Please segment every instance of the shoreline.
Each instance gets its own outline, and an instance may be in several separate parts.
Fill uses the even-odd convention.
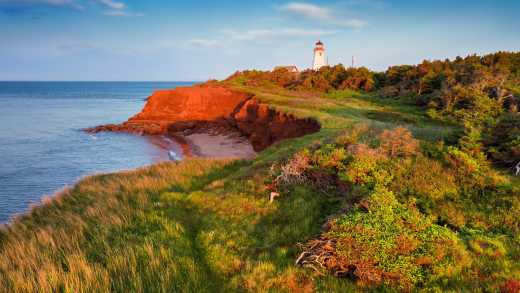
[[[161,134],[143,134],[128,132],[119,132],[133,136],[140,136],[144,138],[151,144],[165,152],[172,151],[183,156],[179,162],[189,159],[243,159],[247,160],[252,159],[257,155],[248,139],[237,130],[231,129],[217,129],[217,127],[211,127],[185,133],[179,132]],[[4,221],[0,222],[0,228],[8,226],[18,218],[22,218],[30,214],[33,209],[44,205],[66,191],[72,189],[86,179],[93,176],[123,174],[137,171],[143,168],[149,168],[163,163],[176,162],[175,160],[165,158],[156,160],[151,163],[131,168],[127,168],[109,171],[108,172],[98,171],[81,175],[70,182],[48,193],[42,193],[39,199],[29,203],[24,211],[13,213]],[[87,135],[92,133],[84,131]]]
[[[181,155],[181,159],[198,157],[205,158],[213,158],[217,159],[222,158],[252,159],[257,155],[248,139],[237,130],[229,129],[206,128],[201,130],[181,132],[171,132],[159,135],[142,135],[149,139],[153,144],[165,151],[174,151],[176,155]],[[138,134],[128,133],[131,135],[140,135]]]

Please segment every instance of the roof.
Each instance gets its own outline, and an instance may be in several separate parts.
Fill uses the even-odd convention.
[[[320,41],[322,40],[317,40],[319,41],[315,44],[318,45],[322,45],[324,44]]]
[[[298,68],[294,65],[289,65],[287,66],[277,66],[273,69],[275,70],[284,68],[285,69],[286,69],[291,72],[298,72]]]

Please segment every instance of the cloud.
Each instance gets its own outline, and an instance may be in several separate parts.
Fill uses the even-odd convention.
[[[128,11],[127,8],[126,4],[120,1],[112,0],[95,0],[95,1],[109,9],[109,10],[106,11],[102,13],[102,14],[106,16],[117,17],[139,17],[144,15],[140,13],[136,13]]]
[[[366,22],[358,19],[352,18],[354,19],[340,20],[336,20],[332,22],[331,23],[356,29],[360,29],[366,26],[367,24]]]
[[[144,14],[139,13],[135,13],[122,10],[109,10],[111,11],[106,11],[102,14],[106,16],[121,17],[137,17],[144,16]]]
[[[195,38],[185,41],[181,46],[181,48],[222,48],[241,42],[253,42],[257,44],[268,44],[273,41],[281,39],[286,40],[290,38],[318,37],[322,36],[331,35],[336,33],[339,31],[331,30],[308,29],[296,28],[279,28],[275,29],[252,29],[246,30],[224,29],[219,31],[214,34],[214,38]],[[176,45],[172,45],[172,47],[179,47]]]
[[[359,29],[365,26],[367,22],[354,18],[350,18],[338,17],[330,7],[320,6],[308,3],[298,2],[291,2],[286,4],[279,7],[278,8],[279,11],[285,12],[301,17],[311,20],[317,21],[328,24],[348,27],[356,29]]]
[[[16,11],[20,12],[37,6],[46,6],[61,7],[70,8],[78,10],[82,10],[85,8],[75,0],[0,0],[0,8],[5,12],[12,11],[10,12]]]
[[[307,29],[295,28],[282,28],[280,29],[254,29],[242,31],[230,30],[222,30],[221,32],[235,40],[250,40],[252,41],[257,40],[279,38],[309,37],[315,37],[334,34],[338,31],[326,30]]]
[[[126,8],[126,7],[125,3],[113,0],[97,0],[97,2],[105,6],[110,9],[118,10],[122,10]]]
[[[98,47],[90,43],[68,43],[66,44],[60,44],[56,46],[56,50],[59,52],[64,52],[62,53],[68,52],[81,51],[88,50],[97,49]]]
[[[296,2],[292,2],[284,5],[279,8],[279,10],[289,12],[294,14],[303,16],[310,19],[326,20],[331,18],[331,12],[329,8],[321,7],[316,5],[305,3]]]
[[[221,41],[213,39],[210,39],[199,38],[195,39],[192,39],[187,41],[186,44],[191,47],[207,47],[209,48],[214,47],[218,47],[222,46],[222,45]]]

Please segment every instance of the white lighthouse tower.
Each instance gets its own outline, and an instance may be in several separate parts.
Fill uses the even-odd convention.
[[[314,52],[313,65],[312,69],[314,70],[318,70],[323,66],[324,66],[328,65],[327,59],[325,53],[325,49],[323,44],[320,40],[315,45]]]

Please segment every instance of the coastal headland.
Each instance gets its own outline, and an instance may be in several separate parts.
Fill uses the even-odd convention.
[[[213,136],[232,136],[239,145],[244,142],[239,138],[242,136],[248,139],[255,152],[262,151],[270,145],[280,140],[297,137],[319,131],[320,125],[317,120],[310,118],[298,118],[293,115],[278,111],[261,102],[252,94],[234,89],[221,85],[215,85],[210,83],[187,87],[179,87],[175,89],[157,91],[149,97],[142,111],[121,124],[109,124],[86,129],[87,132],[114,131],[132,133],[142,135],[168,135],[172,137],[183,146],[184,155],[190,156],[194,150],[208,147],[209,141],[193,134],[209,134]],[[245,157],[251,154],[246,152]]]

